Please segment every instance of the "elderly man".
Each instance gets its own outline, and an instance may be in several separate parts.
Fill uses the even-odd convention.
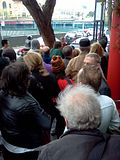
[[[89,53],[90,49],[90,40],[88,38],[85,38],[81,39],[79,43],[80,47],[80,55],[79,55],[76,57],[72,58],[69,62],[65,71],[66,75],[67,76],[71,79],[73,79],[76,83],[77,79],[77,74],[81,68],[83,64],[83,61],[85,57],[85,55]]]
[[[46,145],[42,147],[40,152],[39,155],[38,160],[81,160],[111,160],[109,159],[114,160],[112,159],[119,160],[120,158],[119,150],[120,144],[120,138],[119,136],[115,137],[111,137],[107,135],[103,135],[100,131],[96,129],[99,125],[101,120],[100,105],[98,101],[97,100],[97,96],[92,89],[87,86],[82,85],[77,87],[77,85],[74,87],[69,87],[60,95],[60,99],[58,101],[58,105],[57,107],[65,118],[68,131],[63,134],[61,138]]]

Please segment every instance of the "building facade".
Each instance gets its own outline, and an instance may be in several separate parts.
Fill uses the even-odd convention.
[[[23,3],[19,1],[7,0],[0,0],[0,19],[5,20],[3,19],[13,18],[26,17],[30,16],[29,12],[27,10],[23,4],[21,4]]]

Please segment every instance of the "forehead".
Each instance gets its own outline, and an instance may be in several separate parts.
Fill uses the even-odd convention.
[[[84,62],[86,64],[96,64],[96,61],[94,57],[85,57]]]

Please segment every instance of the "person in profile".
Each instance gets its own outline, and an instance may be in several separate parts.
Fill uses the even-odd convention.
[[[65,119],[67,127],[67,130],[59,139],[52,142],[40,148],[40,150],[38,160],[47,160],[51,159],[58,160],[92,160],[114,160],[112,159],[119,160],[120,158],[119,148],[120,146],[120,136],[110,136],[102,133],[97,129],[101,122],[101,116],[100,105],[97,99],[97,96],[93,90],[88,86],[84,85],[77,85],[73,87],[69,87],[61,93],[57,102],[57,108],[58,108]]]

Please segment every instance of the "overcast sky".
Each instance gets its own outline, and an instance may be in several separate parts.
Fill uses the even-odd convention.
[[[94,11],[95,4],[95,0],[56,0],[56,4],[55,8],[58,9],[62,9],[60,8],[65,9],[71,9],[78,10],[82,8],[84,7],[82,6],[86,6],[87,8],[87,10]],[[42,3],[46,0],[37,0]]]
[[[75,9],[77,9],[77,10],[83,8],[83,6],[86,6],[87,8],[87,10],[92,10],[93,11],[95,6],[94,2],[95,4],[95,0],[56,0],[56,8],[59,8],[70,9],[68,8],[76,10]]]

